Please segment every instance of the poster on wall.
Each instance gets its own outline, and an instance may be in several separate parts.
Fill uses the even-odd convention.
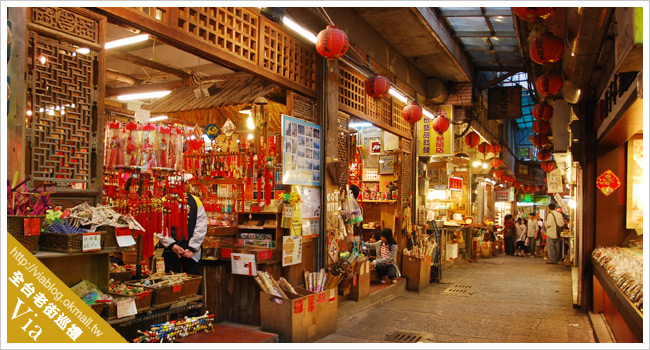
[[[320,225],[321,205],[320,188],[308,186],[296,186],[296,189],[300,195],[301,199],[301,215],[302,235],[306,236],[313,235],[318,235],[320,231],[319,229]]]
[[[547,193],[559,193],[564,192],[564,188],[563,183],[561,169],[556,169],[547,174]]]
[[[626,229],[639,229],[638,232],[642,232],[643,222],[643,210],[647,192],[643,188],[643,177],[644,173],[643,164],[643,137],[634,137],[628,141],[627,183],[626,223]]]
[[[282,255],[282,267],[286,266],[298,264],[302,263],[302,236],[283,236]]]
[[[453,125],[450,124],[448,130],[441,134],[438,134],[433,128],[433,119],[424,115],[418,123],[418,155],[423,156],[454,156],[453,143],[454,139],[453,135]],[[450,120],[453,120],[453,105],[443,105],[435,113]]]
[[[244,275],[251,276],[257,276],[257,268],[254,254],[231,253],[232,265],[232,274]]]
[[[285,115],[282,115],[283,156],[282,167],[282,184],[319,186],[321,181],[321,171],[320,167],[321,151],[320,144],[321,129],[318,125]]]

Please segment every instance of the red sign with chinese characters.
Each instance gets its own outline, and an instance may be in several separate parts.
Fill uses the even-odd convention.
[[[327,299],[326,292],[324,291],[318,294],[318,298],[317,303],[319,304],[324,303]]]
[[[303,300],[301,297],[300,299],[294,300],[293,306],[295,315],[303,312]]]
[[[315,308],[316,301],[316,297],[313,293],[312,295],[309,295],[308,300],[308,312],[313,312]]]
[[[605,196],[611,195],[615,190],[619,188],[621,184],[620,180],[611,170],[607,170],[597,178],[597,186]]]
[[[272,257],[272,250],[268,249],[269,250],[263,250],[259,251],[258,256],[258,260],[264,260],[271,259]]]
[[[27,236],[36,236],[40,235],[40,224],[41,222],[39,218],[25,218],[24,221],[24,235]]]
[[[458,177],[454,177],[450,176],[448,179],[448,186],[449,190],[460,191],[462,191],[463,179]]]
[[[222,258],[230,258],[232,253],[232,249],[230,248],[223,248],[222,251]]]

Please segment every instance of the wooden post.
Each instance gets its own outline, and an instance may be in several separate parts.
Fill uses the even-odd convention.
[[[338,115],[339,79],[340,69],[338,61],[329,59],[324,73],[325,91],[325,112],[323,124],[325,127],[324,136],[325,138],[326,154],[324,174],[325,184],[323,198],[339,189],[339,179],[336,177],[337,171],[329,171],[332,169],[338,169],[339,164],[338,151],[338,135],[339,131],[338,120]],[[338,221],[334,217],[338,214],[325,211],[325,231],[323,235],[324,257],[323,263],[326,267],[331,261],[328,252],[328,240],[331,230],[338,227]]]

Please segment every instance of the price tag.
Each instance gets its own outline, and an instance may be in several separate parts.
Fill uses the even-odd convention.
[[[336,290],[333,288],[329,290],[329,301],[330,303],[335,301],[336,299]]]
[[[163,257],[160,257],[156,259],[156,266],[155,264],[156,273],[159,273],[164,274],[165,270],[165,266],[164,259]]]
[[[181,291],[182,287],[182,284],[177,284],[172,287],[172,292],[176,293],[177,292]]]
[[[120,248],[121,247],[126,247],[131,246],[136,244],[136,243],[132,235],[132,232],[130,228],[126,227],[116,227],[115,230],[116,240]]]
[[[223,248],[222,251],[222,258],[231,258],[232,250],[231,248]]]
[[[126,298],[118,300],[117,301],[117,318],[120,318],[128,316],[137,314],[137,310],[135,302],[136,301],[132,298]]]
[[[325,291],[318,294],[318,298],[317,303],[319,304],[323,303],[327,300],[327,296]]]
[[[261,250],[258,255],[259,256],[258,260],[262,260],[271,259],[272,257],[272,250],[268,249],[270,250]]]
[[[301,298],[296,300],[295,299],[293,306],[294,310],[294,314],[298,314],[303,312],[303,299]]]
[[[354,275],[353,280],[353,286],[356,286],[357,284],[357,275]]]
[[[101,250],[101,237],[100,233],[95,232],[92,232],[88,233],[83,233],[83,238],[82,251],[85,252],[97,251]]]
[[[313,295],[309,295],[308,300],[308,312],[310,312],[314,311],[315,307],[315,295],[311,294]]]
[[[40,235],[40,219],[36,218],[25,218],[24,221],[24,235],[27,236],[36,236]]]

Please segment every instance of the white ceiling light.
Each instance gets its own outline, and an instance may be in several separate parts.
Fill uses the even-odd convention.
[[[255,128],[255,124],[253,119],[251,115],[249,115],[247,119],[247,128],[250,130],[254,130]]]
[[[105,49],[110,49],[123,46],[148,40],[149,38],[149,34],[142,34],[140,35],[134,36],[116,40],[108,42],[105,45]]]
[[[75,51],[78,53],[83,54],[85,55],[90,53],[90,49],[88,48],[79,48]]]
[[[401,102],[406,103],[408,102],[407,98],[400,93],[396,90],[391,87],[389,90],[389,94],[401,101]]]
[[[311,42],[315,44],[317,40],[317,39],[316,35],[315,35],[297,23],[286,16],[282,18],[283,24],[290,28]]]
[[[348,127],[349,126],[351,128],[358,128],[369,127],[373,126],[373,124],[369,122],[352,122],[354,123],[349,123]]]
[[[158,116],[150,118],[149,121],[150,122],[155,122],[168,119],[168,116],[164,115],[160,116]]]
[[[427,117],[432,119],[435,118],[435,114],[434,116],[432,113],[425,109],[423,109],[423,115]]]
[[[121,101],[136,100],[150,98],[157,98],[162,97],[167,95],[172,92],[169,90],[166,90],[162,91],[158,91],[142,93],[131,94],[121,95],[116,98]]]

